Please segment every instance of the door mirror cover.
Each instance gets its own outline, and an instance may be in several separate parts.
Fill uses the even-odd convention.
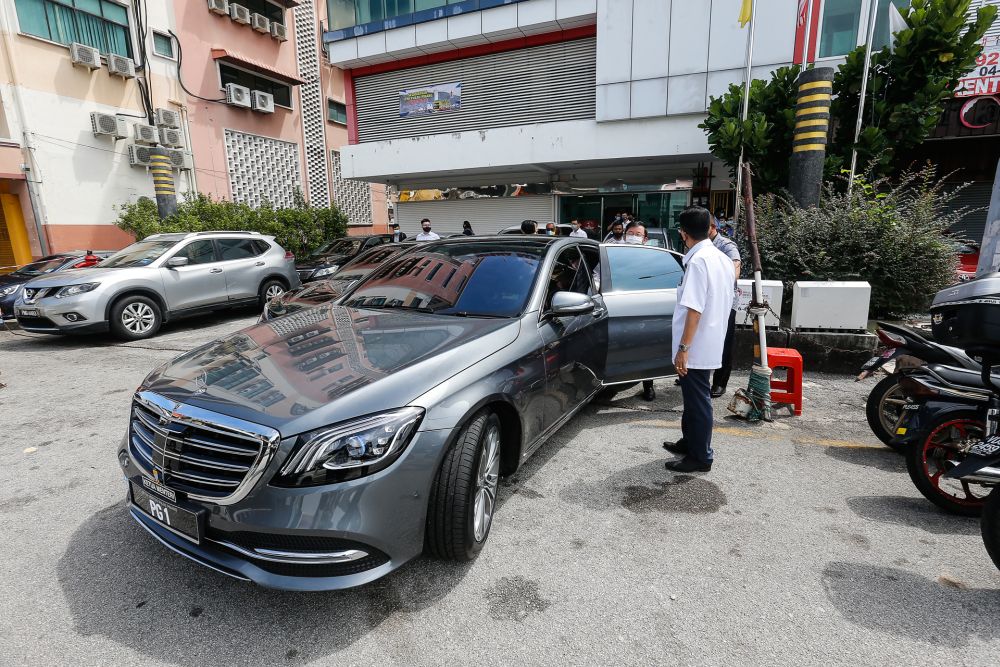
[[[551,307],[552,314],[558,317],[563,316],[571,316],[585,314],[593,312],[595,308],[595,304],[592,298],[586,295],[574,292],[565,291],[555,292],[552,298]]]
[[[171,257],[167,262],[167,268],[174,268],[188,265],[189,261],[187,257]]]

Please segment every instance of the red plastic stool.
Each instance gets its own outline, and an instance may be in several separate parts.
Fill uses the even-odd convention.
[[[793,407],[794,414],[797,416],[802,414],[802,378],[803,360],[798,350],[787,348],[767,348],[768,364],[771,369],[784,369],[786,372],[784,380],[777,380],[772,377],[770,382],[772,403],[788,404]]]

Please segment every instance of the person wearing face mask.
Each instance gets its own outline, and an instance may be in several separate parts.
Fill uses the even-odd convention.
[[[624,244],[645,245],[648,240],[648,237],[645,226],[641,221],[630,221],[626,227],[624,233]]]
[[[736,277],[733,261],[717,248],[709,238],[712,220],[711,212],[701,207],[693,206],[683,210],[678,219],[680,234],[687,251],[683,259],[685,271],[681,284],[677,287],[677,298],[672,325],[672,340],[675,367],[680,378],[683,398],[683,412],[681,422],[682,439],[663,443],[664,449],[684,457],[664,464],[668,470],[686,473],[711,471],[715,454],[711,448],[713,417],[710,389],[711,371],[721,367],[724,343],[733,300],[733,287]]]
[[[617,244],[624,243],[624,224],[620,219],[616,219],[612,224],[610,233],[605,237],[604,242],[607,243]]]
[[[422,232],[418,234],[414,237],[416,241],[431,241],[440,239],[439,235],[431,231],[431,223],[429,219],[425,218],[421,220]]]
[[[586,232],[582,230],[578,219],[573,219],[571,222],[572,230],[569,235],[570,237],[585,238],[589,238]]]
[[[400,231],[399,224],[394,222],[391,227],[391,232],[392,236],[391,238],[392,242],[400,242],[406,239],[407,235]]]
[[[558,236],[556,225],[552,222],[546,223],[546,236]]]

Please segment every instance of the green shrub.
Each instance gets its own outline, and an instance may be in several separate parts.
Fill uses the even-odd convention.
[[[828,182],[821,207],[806,209],[798,208],[786,197],[768,193],[756,198],[755,205],[758,241],[764,278],[785,281],[786,291],[795,280],[864,280],[872,285],[871,315],[876,317],[924,312],[936,292],[956,281],[957,256],[954,239],[946,234],[948,228],[967,213],[968,209],[945,210],[960,189],[944,190],[944,181],[937,179],[933,166],[917,172],[906,172],[892,185],[885,179],[869,182],[859,177],[850,196]]]
[[[202,193],[178,202],[177,213],[165,220],[159,220],[155,201],[144,197],[121,206],[116,226],[135,236],[137,241],[157,233],[215,231],[254,231],[275,237],[280,246],[302,257],[327,242],[346,234],[347,216],[334,206],[327,208],[311,207],[298,193],[293,208],[275,208],[268,204],[255,209],[245,204],[215,199]]]

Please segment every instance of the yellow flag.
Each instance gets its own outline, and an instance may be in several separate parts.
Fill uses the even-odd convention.
[[[745,27],[750,22],[752,14],[752,8],[753,0],[742,0],[742,3],[739,18],[740,27]]]

